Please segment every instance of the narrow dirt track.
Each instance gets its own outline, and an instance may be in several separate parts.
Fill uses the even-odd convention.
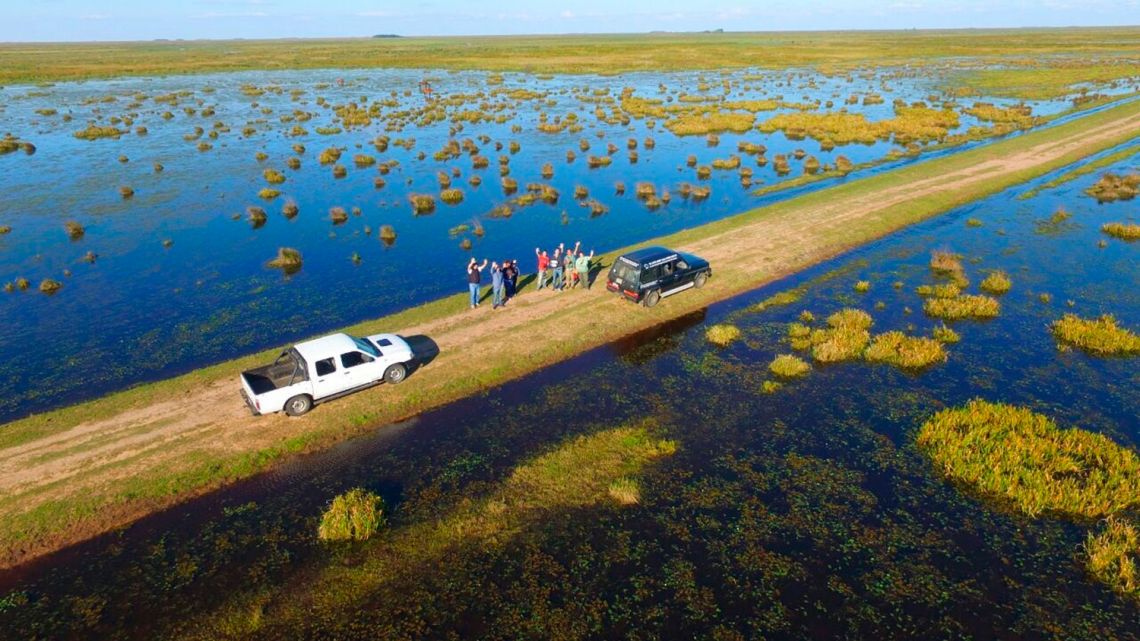
[[[177,467],[197,455],[218,456],[257,451],[306,432],[310,418],[292,419],[279,415],[252,418],[240,399],[235,370],[233,376],[161,402],[129,409],[107,419],[80,423],[36,440],[0,451],[0,520],[62,498],[89,493],[115,495],[116,482]],[[1140,114],[1134,114],[1005,156],[992,158],[965,169],[859,196],[837,198],[823,205],[803,206],[679,248],[707,257],[714,266],[714,277],[698,295],[672,298],[644,320],[645,324],[657,323],[816,263],[844,248],[823,239],[830,232],[875,220],[884,210],[922,195],[961,190],[979,181],[1046,163],[1098,140],[1118,136],[1122,130],[1140,131]],[[597,286],[588,292],[525,291],[503,310],[491,311],[488,306],[410,327],[390,328],[406,335],[425,335],[437,342],[439,355],[400,386],[375,388],[316,408],[311,416],[352,411],[356,408],[392,402],[414,392],[445,403],[457,376],[475,375],[507,357],[522,359],[546,346],[567,342],[585,348],[613,339],[597,322],[608,315],[641,313]],[[156,507],[153,501],[143,506],[120,505],[95,522],[35,543],[10,546],[0,563],[2,567],[122,524]]]

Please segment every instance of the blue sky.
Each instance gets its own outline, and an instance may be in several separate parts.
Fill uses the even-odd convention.
[[[527,1],[415,0],[393,1],[341,0],[105,0],[0,0],[0,24],[6,26],[0,38],[22,41],[121,40],[224,38],[344,37],[391,33],[406,35],[463,35],[677,31],[717,29],[736,31],[839,29],[947,28],[1140,24],[1140,0],[751,0],[623,0]]]

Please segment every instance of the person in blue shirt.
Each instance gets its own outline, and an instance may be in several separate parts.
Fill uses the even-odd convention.
[[[504,297],[504,275],[502,267],[496,262],[492,262],[491,270],[492,286],[492,309],[496,309],[505,304]]]

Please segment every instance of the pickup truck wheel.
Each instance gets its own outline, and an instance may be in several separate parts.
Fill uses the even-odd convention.
[[[387,368],[384,373],[384,381],[390,384],[397,384],[403,381],[406,376],[406,368],[404,364],[400,363],[396,363]]]
[[[705,272],[701,272],[695,277],[693,282],[694,288],[700,288],[704,286],[708,278],[708,274]]]
[[[302,394],[292,397],[286,401],[284,408],[285,413],[291,416],[299,416],[308,412],[312,407],[313,404],[311,396]]]
[[[655,290],[647,295],[642,303],[647,307],[652,307],[656,305],[660,300],[661,296],[659,291]]]

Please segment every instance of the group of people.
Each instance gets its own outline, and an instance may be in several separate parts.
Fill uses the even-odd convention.
[[[535,249],[537,261],[537,289],[541,290],[549,284],[554,291],[562,291],[575,288],[580,284],[586,289],[590,289],[590,265],[594,255],[593,249],[588,255],[581,251],[581,244],[579,240],[572,249],[567,249],[561,242],[551,255],[539,248]],[[496,309],[506,304],[517,292],[519,272],[517,260],[490,261],[490,271],[492,290],[492,308]],[[482,272],[489,266],[486,258],[479,264],[473,256],[469,261],[467,270],[471,310],[479,307]]]

